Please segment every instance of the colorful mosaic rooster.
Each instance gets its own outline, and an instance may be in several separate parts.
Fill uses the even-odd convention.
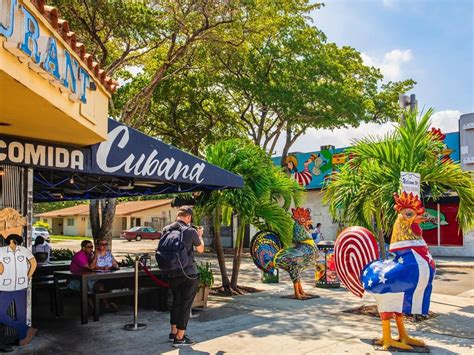
[[[350,227],[346,229],[338,236],[335,247],[336,269],[338,275],[347,288],[357,296],[362,297],[365,291],[373,295],[376,300],[383,327],[383,337],[377,342],[386,349],[392,347],[409,350],[414,346],[424,346],[424,342],[410,337],[405,328],[403,321],[403,314],[428,314],[432,289],[432,283],[435,272],[435,265],[427,246],[422,237],[422,230],[419,225],[423,220],[424,209],[417,195],[403,193],[399,196],[395,194],[395,208],[398,213],[398,217],[394,225],[389,250],[392,256],[387,260],[380,260],[378,246],[375,238],[370,231],[361,227]],[[392,339],[390,326],[391,318],[395,318],[399,336],[398,340]]]
[[[276,268],[286,270],[289,274],[294,286],[294,297],[298,299],[303,299],[309,296],[302,290],[301,279],[301,275],[303,271],[309,267],[313,267],[317,257],[318,250],[309,232],[313,228],[311,217],[311,210],[307,208],[292,208],[292,216],[294,220],[293,236],[292,241],[293,245],[290,247],[284,247],[281,238],[275,233],[267,231],[263,231],[258,233],[253,237],[250,250],[254,262],[258,268],[265,272],[276,274]]]

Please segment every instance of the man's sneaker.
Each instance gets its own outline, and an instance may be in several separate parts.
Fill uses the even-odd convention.
[[[196,342],[191,339],[185,335],[182,339],[179,339],[175,338],[173,342],[173,347],[177,347],[190,346],[194,345]]]
[[[175,334],[171,333],[169,333],[168,343],[169,342],[174,342],[175,338]]]

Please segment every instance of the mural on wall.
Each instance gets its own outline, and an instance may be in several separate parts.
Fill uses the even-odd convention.
[[[301,281],[302,272],[315,264],[318,254],[318,250],[309,231],[313,228],[313,222],[311,218],[311,210],[308,208],[292,208],[292,217],[294,221],[293,235],[291,241],[292,246],[284,247],[281,237],[275,233],[270,231],[259,231],[252,239],[250,247],[250,253],[255,264],[258,268],[266,273],[276,273],[276,268],[282,269],[288,272],[293,283],[294,287],[294,298],[299,299],[304,299],[312,296],[305,293],[302,288]]]
[[[456,217],[458,210],[458,203],[440,203],[440,245],[445,246],[463,246],[463,234],[459,227]],[[423,230],[423,237],[428,245],[438,245],[437,205],[435,203],[427,203],[425,215],[426,221],[420,224],[420,226]]]
[[[338,167],[350,160],[350,154],[347,152],[348,148],[338,148],[336,149],[332,146],[322,146],[323,150],[304,153],[294,153],[287,156],[284,162],[284,166],[291,175],[299,184],[307,189],[321,189],[326,181],[330,176],[332,172],[337,171]],[[459,147],[459,133],[455,132],[444,134],[438,129],[431,130],[443,140],[445,147],[440,158],[444,160],[450,159],[456,162],[460,160]],[[273,160],[276,165],[280,165],[281,157],[272,157]]]
[[[391,347],[410,350],[414,346],[425,346],[424,342],[409,336],[404,325],[403,314],[428,314],[435,270],[435,264],[422,235],[422,230],[419,225],[425,212],[419,197],[404,192],[400,195],[394,194],[395,206],[398,216],[394,225],[389,247],[391,257],[386,260],[380,260],[379,248],[375,237],[370,231],[362,227],[350,227],[346,229],[339,235],[335,244],[335,258],[337,274],[346,287],[358,297],[362,297],[366,291],[374,296],[383,326],[383,336],[377,343],[387,349]],[[399,336],[398,341],[392,338],[390,321],[395,318]]]
[[[0,323],[17,330],[20,345],[25,345],[30,342],[37,330],[27,325],[27,309],[26,305],[27,299],[27,290],[29,282],[37,266],[36,260],[30,250],[21,245],[23,242],[22,233],[23,229],[26,224],[26,218],[12,208],[0,209],[0,234],[4,238],[7,245],[0,248]]]

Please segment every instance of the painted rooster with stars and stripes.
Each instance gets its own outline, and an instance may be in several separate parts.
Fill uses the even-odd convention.
[[[395,205],[398,216],[394,225],[389,248],[391,257],[386,260],[380,260],[378,246],[375,238],[370,231],[362,227],[350,227],[342,231],[338,237],[335,246],[335,256],[336,270],[341,280],[348,289],[358,297],[362,297],[365,291],[374,296],[376,300],[383,327],[383,336],[377,343],[387,349],[391,347],[402,349],[412,349],[412,346],[424,346],[424,342],[409,336],[405,328],[403,320],[403,314],[415,314],[424,315],[428,314],[433,281],[435,273],[435,264],[426,244],[422,237],[422,230],[419,225],[423,220],[424,209],[418,196],[404,192],[400,196],[394,193]],[[390,326],[391,318],[395,318],[399,336],[398,340],[392,339]]]

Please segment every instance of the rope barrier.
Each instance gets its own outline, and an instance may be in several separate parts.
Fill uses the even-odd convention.
[[[159,286],[165,288],[170,288],[170,284],[162,280],[160,280],[154,275],[151,272],[142,262],[139,262],[141,267],[150,278]]]

